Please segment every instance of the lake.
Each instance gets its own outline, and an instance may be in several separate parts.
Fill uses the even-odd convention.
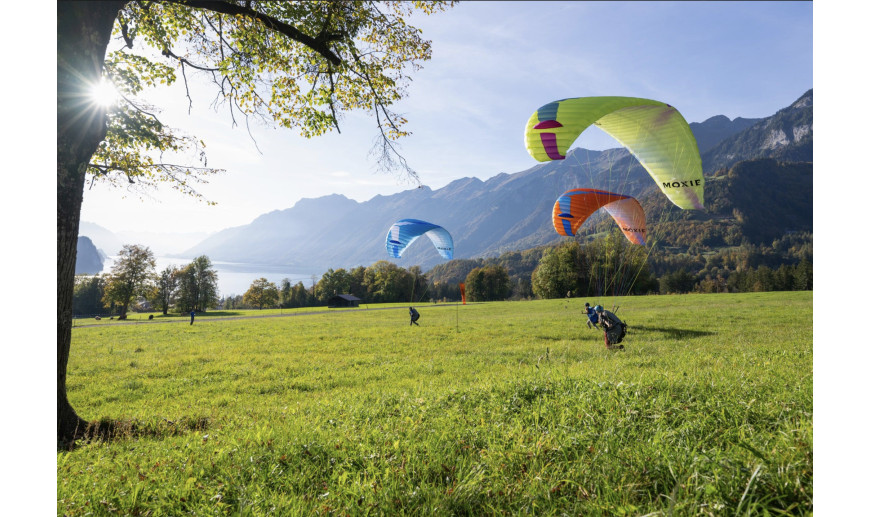
[[[294,272],[283,266],[236,263],[212,261],[212,268],[217,272],[219,296],[224,297],[244,294],[249,288],[255,279],[264,278],[273,283],[280,289],[282,280],[286,278],[290,280],[292,286],[301,281],[306,288],[310,288],[320,275],[303,274]],[[183,267],[191,263],[194,259],[169,257],[155,257],[156,270],[158,274],[168,266],[172,265]],[[117,256],[108,257],[104,264],[103,273],[109,273]]]

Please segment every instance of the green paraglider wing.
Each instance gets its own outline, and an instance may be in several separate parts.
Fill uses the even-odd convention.
[[[530,155],[538,161],[563,160],[569,148],[585,129],[594,124],[613,137],[629,150],[648,172],[667,197],[676,205],[684,209],[703,209],[703,193],[704,181],[697,143],[688,124],[679,112],[670,105],[655,100],[627,97],[583,97],[555,101],[541,107],[530,118],[525,129],[525,144]]]

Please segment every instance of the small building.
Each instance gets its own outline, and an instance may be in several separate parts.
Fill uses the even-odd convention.
[[[328,301],[328,308],[349,307],[359,307],[359,302],[362,300],[350,294],[341,294],[331,297]]]

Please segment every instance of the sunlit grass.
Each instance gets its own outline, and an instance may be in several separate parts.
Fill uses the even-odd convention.
[[[196,323],[113,325],[74,329],[68,381],[70,399],[83,418],[116,422],[119,437],[58,454],[58,514],[249,514],[302,515],[340,513],[647,515],[809,514],[812,510],[812,292],[622,298],[619,314],[629,325],[625,352],[605,351],[601,334],[585,327],[581,299],[420,307],[422,327],[410,327],[406,307],[243,319],[197,318]]]

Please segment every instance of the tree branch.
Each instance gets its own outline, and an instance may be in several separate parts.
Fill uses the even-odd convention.
[[[133,49],[133,38],[129,34],[129,29],[128,24],[126,19],[119,17],[121,29],[122,36],[125,42],[126,48]]]
[[[351,71],[357,74],[365,80],[374,97],[375,101],[373,106],[373,110],[377,114],[378,109],[382,110],[387,123],[394,131],[398,131],[398,127],[394,123],[387,110],[384,103],[379,96],[375,87],[371,82],[371,78],[365,69],[365,65],[359,56],[353,48],[351,48],[351,54],[355,62],[359,66],[359,70],[350,69]],[[378,124],[383,134],[383,130],[379,115],[377,118]]]
[[[220,70],[217,68],[211,68],[205,67],[198,65],[192,63],[187,59],[177,55],[169,49],[163,49],[162,54],[167,57],[170,57],[177,60],[183,64],[199,70],[211,72],[215,72]]]
[[[340,128],[338,122],[338,117],[336,111],[334,102],[335,90],[335,84],[333,76],[333,72],[331,64],[328,67],[328,76],[330,84],[329,106],[330,108],[334,124],[335,127],[339,134],[341,133]]]
[[[322,33],[314,38],[302,32],[295,27],[245,6],[217,0],[176,0],[174,3],[231,15],[242,15],[250,17],[261,22],[271,29],[307,46],[335,65],[341,64],[341,59],[327,46],[328,42],[334,39],[335,35]]]

